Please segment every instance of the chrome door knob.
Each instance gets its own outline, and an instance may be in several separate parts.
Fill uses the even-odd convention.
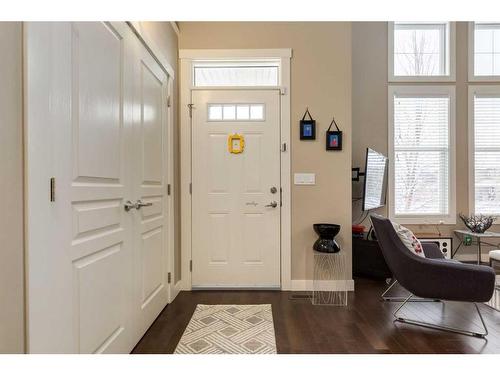
[[[278,204],[276,201],[273,201],[269,204],[264,206],[267,207],[276,208]]]
[[[152,206],[154,204],[150,202],[146,203],[144,203],[140,200],[138,200],[135,205],[136,210],[137,209],[140,209],[142,207]]]

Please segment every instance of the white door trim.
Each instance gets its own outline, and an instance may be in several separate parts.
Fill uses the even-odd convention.
[[[166,105],[167,121],[166,141],[167,153],[167,185],[169,190],[166,195],[166,201],[168,216],[167,220],[168,222],[167,231],[168,229],[167,254],[168,263],[167,271],[170,275],[170,283],[166,284],[168,285],[169,294],[168,303],[171,303],[176,297],[178,293],[175,287],[175,243],[176,227],[174,211],[175,207],[175,199],[174,182],[175,178],[174,173],[174,161],[175,157],[174,148],[174,109],[176,104],[173,99],[174,97],[174,76],[168,76]]]
[[[282,147],[281,158],[281,184],[282,192],[281,227],[281,290],[291,290],[291,199],[291,165],[290,110],[291,106],[290,99],[290,61],[292,54],[292,49],[246,49],[244,50],[179,50],[180,66],[180,148],[181,159],[180,163],[181,177],[180,191],[181,203],[181,255],[182,263],[181,268],[182,290],[191,290],[192,283],[191,278],[190,264],[192,251],[192,226],[191,195],[190,191],[192,162],[191,135],[191,121],[188,106],[191,102],[192,78],[192,64],[194,60],[213,59],[227,60],[242,59],[246,60],[258,58],[268,58],[280,60],[281,114],[281,129],[280,142]],[[225,89],[236,89],[236,87],[225,87]]]
[[[261,58],[278,59],[292,58],[292,48],[284,48],[282,49],[183,49],[179,50],[179,59],[184,60],[194,60],[213,59],[222,60],[241,59],[250,60],[253,58],[263,59]]]

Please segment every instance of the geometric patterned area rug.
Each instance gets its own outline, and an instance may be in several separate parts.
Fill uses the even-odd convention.
[[[276,344],[272,312],[270,303],[261,305],[198,305],[176,349],[174,354],[276,354]]]

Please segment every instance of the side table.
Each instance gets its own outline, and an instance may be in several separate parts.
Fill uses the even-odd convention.
[[[317,305],[325,305],[346,306],[348,294],[347,285],[347,259],[344,252],[332,253],[328,253],[318,252],[314,250],[314,263],[313,286],[312,304]]]
[[[487,231],[483,233],[475,233],[468,230],[454,230],[455,235],[460,239],[460,243],[456,250],[452,254],[452,259],[463,245],[463,237],[467,235],[471,237],[476,239],[477,251],[477,264],[480,265],[481,263],[481,254],[482,256],[481,246],[483,243],[486,244],[485,240],[492,239],[496,239],[500,238],[500,233],[493,232]]]

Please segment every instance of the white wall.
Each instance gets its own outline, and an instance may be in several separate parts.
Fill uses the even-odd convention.
[[[24,353],[24,254],[23,231],[23,163],[22,92],[22,23],[0,22],[0,48],[1,54],[0,73],[0,196],[2,200],[0,220],[0,353]]]

